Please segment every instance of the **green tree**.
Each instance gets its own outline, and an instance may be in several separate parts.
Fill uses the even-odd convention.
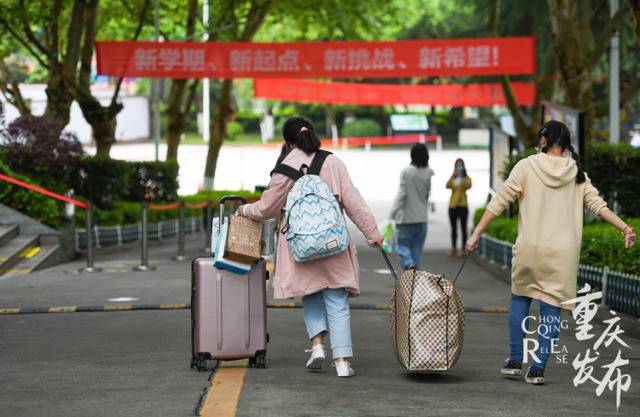
[[[212,24],[209,28],[209,41],[213,42],[220,41],[241,41],[246,42],[251,41],[262,24],[274,0],[262,0],[240,1],[229,0],[216,2],[211,10],[213,14]],[[204,176],[204,190],[213,190],[213,183],[219,154],[227,129],[227,124],[233,112],[231,100],[232,94],[233,80],[227,79],[220,82],[220,91],[213,109],[213,117],[210,129],[210,138]]]
[[[177,161],[177,154],[181,136],[187,125],[189,112],[193,104],[199,82],[199,80],[173,79],[171,83],[165,115],[167,119],[167,130],[166,135],[167,149],[166,160]],[[188,0],[184,40],[195,40],[196,30],[196,22],[198,15],[198,0]]]
[[[83,24],[88,8],[88,0],[75,0],[71,1],[51,0],[44,2],[26,2],[22,0],[5,0],[0,5],[0,24],[14,39],[44,67],[48,69],[47,88],[46,87],[47,101],[44,116],[55,120],[59,133],[68,124],[70,116],[70,108],[75,95],[78,66],[84,30]]]
[[[103,106],[97,98],[93,96],[90,89],[91,81],[91,68],[95,41],[99,23],[97,17],[99,12],[103,12],[116,6],[105,0],[100,8],[100,0],[89,0],[83,23],[85,29],[81,57],[81,65],[78,78],[78,82],[75,96],[85,118],[92,128],[93,136],[96,143],[96,156],[108,157],[112,146],[115,142],[116,118],[118,114],[123,108],[122,103],[118,102],[118,98],[124,77],[119,77],[116,81],[111,99],[108,105]],[[139,9],[136,28],[131,40],[137,40],[141,33],[150,4],[150,0],[145,0]]]

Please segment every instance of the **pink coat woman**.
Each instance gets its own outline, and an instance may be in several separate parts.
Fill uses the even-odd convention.
[[[357,296],[360,292],[359,288],[357,251],[354,244],[350,242],[348,250],[337,255],[309,262],[295,263],[285,238],[279,238],[277,247],[274,298],[283,299],[311,294],[327,288],[346,288],[351,296]],[[381,239],[375,219],[357,188],[353,185],[345,164],[334,155],[329,155],[325,161],[320,172],[320,176],[330,188],[344,208],[346,214],[364,235],[370,244]],[[243,206],[243,215],[256,220],[262,221],[278,216],[284,208],[288,192],[294,184],[293,180],[276,172],[272,177],[268,188],[258,202]],[[315,154],[309,155],[295,147],[282,162],[298,170],[303,164],[309,166]],[[283,227],[282,222],[279,231]]]
[[[312,371],[321,371],[325,360],[324,335],[330,333],[337,377],[352,377],[355,373],[346,358],[353,357],[348,297],[359,295],[358,265],[357,252],[350,238],[348,250],[332,256],[300,263],[294,261],[285,238],[279,238],[276,252],[275,281],[275,298],[280,299],[301,296],[306,329],[312,344],[311,355],[306,364],[306,368]],[[380,245],[383,239],[376,226],[375,219],[358,190],[354,187],[344,163],[334,155],[328,155],[322,166],[319,175],[332,191],[348,216],[365,236],[371,245]],[[293,117],[286,121],[283,127],[283,137],[292,150],[281,162],[298,171],[304,165],[309,167],[320,146],[320,142],[311,123],[301,117]],[[260,221],[276,217],[284,209],[288,193],[295,183],[291,178],[279,173],[273,173],[268,189],[258,202],[240,207],[240,214]],[[279,230],[284,227],[283,215]]]

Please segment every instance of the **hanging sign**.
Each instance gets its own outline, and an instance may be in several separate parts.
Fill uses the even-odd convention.
[[[480,106],[505,105],[505,100],[501,84],[497,83],[451,84],[445,85],[414,85],[322,82],[294,79],[256,79],[254,85],[255,97],[260,98],[294,102],[309,102],[376,106],[400,104],[420,104],[450,106]],[[535,94],[535,83],[521,82],[511,82],[512,88],[518,105],[530,105],[534,102]]]
[[[365,77],[384,78],[518,74],[532,74],[536,71],[535,37],[507,37],[503,38],[485,38],[359,42],[298,42],[276,43],[228,42],[158,42],[96,41],[98,75],[162,78],[314,78],[361,78]]]

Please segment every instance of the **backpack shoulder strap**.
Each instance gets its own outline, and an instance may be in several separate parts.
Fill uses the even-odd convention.
[[[332,154],[331,152],[319,149],[316,153],[308,170],[306,174],[313,175],[319,175],[323,164],[327,157]]]
[[[286,176],[291,179],[295,182],[303,176],[303,173],[297,170],[286,164],[280,163],[271,171],[270,176],[271,176],[275,173],[279,173]]]

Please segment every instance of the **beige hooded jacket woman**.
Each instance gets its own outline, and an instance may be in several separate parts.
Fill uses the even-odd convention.
[[[497,216],[512,202],[519,199],[518,235],[513,249],[512,272],[512,293],[537,299],[558,307],[572,309],[572,305],[562,305],[562,302],[576,297],[577,289],[577,274],[583,227],[583,209],[584,203],[596,216],[607,208],[606,202],[602,199],[586,174],[586,181],[580,184],[576,183],[577,165],[572,158],[550,156],[542,152],[518,162],[487,207],[490,212]]]

